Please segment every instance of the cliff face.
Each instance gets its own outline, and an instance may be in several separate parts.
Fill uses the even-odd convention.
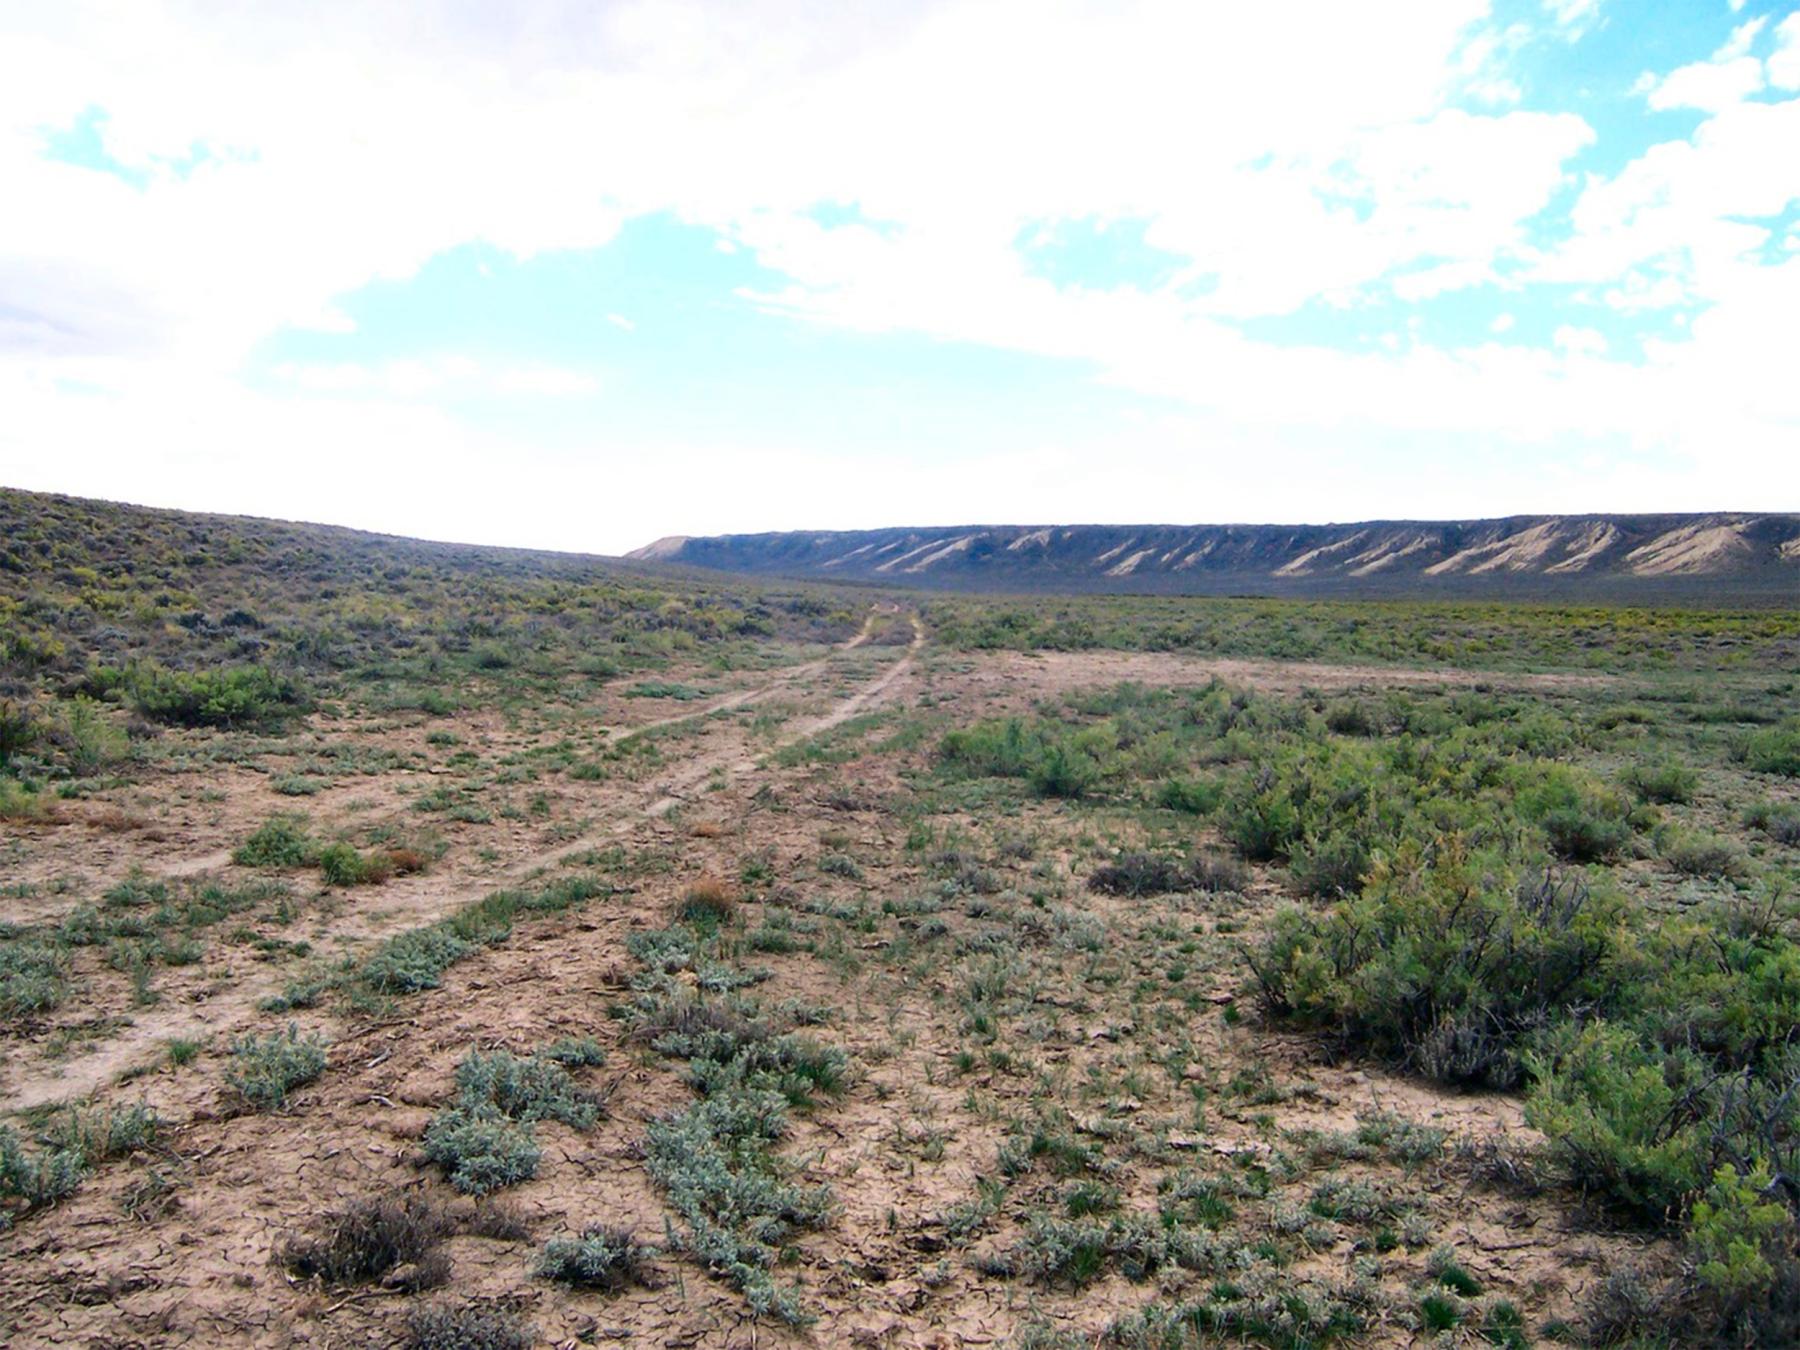
[[[663,539],[627,556],[755,574],[776,574],[954,589],[1014,591],[1059,590],[1205,593],[1244,588],[1277,593],[1608,594],[1635,590],[1704,591],[1710,586],[1779,597],[1784,590],[1800,604],[1800,515],[1717,514],[1646,516],[1551,516],[1451,522],[1382,522],[1321,526],[1234,525],[1158,526],[984,526],[839,532],[800,532]]]

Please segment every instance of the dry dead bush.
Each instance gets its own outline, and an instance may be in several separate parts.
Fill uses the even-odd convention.
[[[738,900],[736,888],[729,880],[713,875],[705,875],[687,888],[680,903],[679,918],[690,921],[710,921],[721,924],[729,920],[735,910]]]
[[[288,1238],[276,1247],[274,1260],[295,1274],[336,1285],[371,1282],[410,1292],[439,1287],[449,1279],[450,1263],[440,1244],[452,1227],[449,1218],[422,1196],[365,1198],[323,1218],[312,1235]]]

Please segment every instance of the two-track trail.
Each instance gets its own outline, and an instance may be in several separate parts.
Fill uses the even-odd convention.
[[[913,639],[895,659],[845,693],[834,693],[824,711],[792,720],[773,741],[753,746],[741,727],[731,727],[718,744],[689,747],[670,770],[611,794],[593,827],[549,850],[539,850],[495,874],[451,879],[428,875],[401,878],[371,893],[353,892],[360,903],[340,910],[309,935],[315,951],[336,951],[443,918],[497,890],[522,885],[568,859],[629,836],[637,828],[668,813],[704,784],[734,781],[755,772],[767,756],[880,706],[912,669],[926,636],[922,623],[912,615]],[[23,1111],[85,1096],[157,1057],[171,1040],[239,1035],[257,1021],[258,1005],[280,989],[291,973],[265,966],[241,980],[206,992],[200,999],[134,1010],[128,1023],[66,1061],[50,1063],[18,1056],[0,1066],[0,1112]],[[899,615],[898,606],[873,607],[859,632],[823,657],[781,670],[766,682],[707,702],[679,715],[628,727],[607,728],[620,739],[665,731],[683,724],[730,720],[724,716],[782,695],[816,697],[822,685],[842,675],[843,656],[867,645],[882,619]],[[224,869],[231,861],[229,852],[214,852],[179,861],[159,870],[163,877],[191,876]]]

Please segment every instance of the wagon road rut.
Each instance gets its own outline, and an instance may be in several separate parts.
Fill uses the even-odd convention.
[[[378,907],[345,910],[317,933],[314,946],[387,935],[438,920],[501,889],[517,886],[574,855],[617,840],[674,809],[704,785],[749,776],[775,751],[827,731],[888,701],[915,665],[927,633],[917,614],[908,614],[913,637],[898,657],[823,711],[788,723],[779,740],[758,750],[732,743],[686,755],[670,772],[656,776],[634,794],[637,800],[608,813],[607,821],[552,850],[539,852],[500,873],[443,886],[426,884],[406,891],[390,887]],[[237,1034],[255,1024],[259,1003],[278,991],[289,974],[270,969],[213,993],[199,1003],[134,1010],[131,1023],[80,1056],[53,1065],[16,1059],[0,1065],[0,1114],[23,1111],[87,1096],[162,1053],[168,1040]],[[867,645],[882,620],[903,613],[901,606],[888,603],[873,606],[859,632],[823,657],[784,669],[762,684],[715,699],[679,715],[618,730],[620,735],[638,735],[747,708],[782,693],[802,691],[810,682],[830,674],[842,654]],[[229,865],[230,853],[207,853],[160,869],[164,877],[196,875]]]

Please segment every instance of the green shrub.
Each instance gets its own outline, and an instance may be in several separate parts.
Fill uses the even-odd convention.
[[[1325,711],[1324,720],[1328,729],[1336,734],[1362,737],[1375,736],[1385,729],[1381,718],[1364,703],[1356,701],[1333,703]]]
[[[543,1056],[519,1057],[503,1049],[488,1054],[471,1050],[455,1071],[460,1106],[491,1105],[509,1119],[523,1123],[555,1119],[577,1129],[589,1129],[599,1117],[599,1103],[576,1085],[563,1064]]]
[[[1039,796],[1068,799],[1080,799],[1093,789],[1100,777],[1100,768],[1092,756],[1078,747],[1059,742],[1050,746],[1029,775],[1032,788]]]
[[[999,722],[985,722],[946,733],[939,747],[940,761],[950,770],[968,776],[1024,778],[1038,796],[1077,799],[1092,790],[1104,775],[1096,753],[1110,738],[1103,729],[1072,733],[1011,717]]]
[[[651,1124],[645,1152],[648,1169],[680,1224],[671,1234],[674,1245],[738,1288],[753,1310],[797,1325],[808,1320],[793,1289],[776,1282],[773,1273],[796,1229],[823,1225],[832,1210],[830,1188],[797,1185],[774,1149],[787,1130],[788,1110],[841,1088],[848,1063],[843,1052],[782,1028],[800,1021],[801,1009],[765,1014],[755,1001],[739,995],[694,994],[668,980],[667,971],[711,967],[717,939],[687,929],[635,935],[630,948],[662,983],[640,995],[632,1012],[633,1034],[666,1055],[688,1059],[688,1078],[702,1098],[690,1107]]]
[[[1353,1287],[1345,1292],[1271,1272],[1258,1272],[1216,1282],[1203,1298],[1176,1304],[1152,1304],[1117,1320],[1108,1331],[1107,1343],[1139,1350],[1186,1350],[1190,1347],[1239,1342],[1274,1347],[1280,1350],[1313,1350],[1357,1337],[1376,1312],[1365,1293]]]
[[[579,1130],[591,1127],[601,1112],[596,1100],[577,1086],[562,1063],[545,1056],[518,1057],[504,1050],[487,1053],[472,1051],[458,1064],[456,1104],[437,1113],[426,1129],[424,1153],[428,1160],[441,1166],[454,1187],[467,1193],[482,1194],[533,1177],[541,1156],[530,1125],[541,1120],[558,1120]]]
[[[849,880],[858,881],[863,879],[864,874],[859,864],[851,857],[845,854],[832,852],[824,855],[820,858],[818,865],[821,872]]]
[[[0,775],[0,820],[10,819],[19,820],[32,818],[41,814],[43,809],[42,799],[38,792],[8,776]]]
[[[1331,898],[1356,894],[1373,863],[1373,852],[1367,840],[1353,829],[1331,829],[1321,837],[1310,837],[1292,847],[1289,870],[1295,884],[1303,894],[1319,898]]]
[[[1275,1014],[1297,1016],[1416,1070],[1449,1081],[1515,1086],[1523,1080],[1519,1052],[1529,1036],[1574,1009],[1608,1001],[1618,978],[1614,960],[1629,940],[1626,911],[1617,897],[1595,895],[1579,880],[1561,881],[1547,874],[1517,888],[1495,884],[1490,859],[1473,857],[1454,836],[1430,854],[1408,847],[1394,863],[1376,862],[1361,895],[1322,914],[1284,907],[1249,957],[1266,1006]]]
[[[1527,1106],[1527,1120],[1549,1138],[1551,1153],[1578,1186],[1643,1221],[1658,1223],[1675,1214],[1703,1181],[1704,1107],[1698,1090],[1708,1076],[1703,1066],[1689,1054],[1663,1055],[1627,1028],[1597,1021],[1579,1030],[1566,1029],[1553,1044],[1528,1057],[1535,1082]]]
[[[591,876],[564,877],[546,884],[536,891],[499,890],[435,923],[403,932],[387,940],[348,975],[347,984],[363,994],[375,997],[407,994],[439,986],[443,972],[481,947],[502,941],[511,934],[513,921],[520,914],[557,913],[581,904],[608,888]]]
[[[305,817],[282,813],[270,818],[234,851],[232,860],[243,867],[294,868],[309,865],[318,855],[318,846],[308,830]]]
[[[292,1089],[317,1079],[327,1066],[328,1057],[323,1041],[316,1036],[300,1037],[297,1027],[290,1025],[285,1034],[276,1033],[266,1037],[249,1036],[231,1044],[232,1065],[227,1072],[227,1080],[243,1104],[253,1110],[271,1110],[283,1105]]]
[[[441,1167],[454,1188],[468,1194],[481,1195],[534,1177],[542,1155],[529,1128],[510,1119],[492,1105],[480,1104],[470,1107],[453,1107],[437,1113],[427,1127],[423,1143],[423,1157]]]
[[[1161,807],[1194,815],[1210,815],[1219,807],[1224,795],[1223,785],[1214,780],[1193,778],[1172,778],[1162,783],[1157,792],[1156,801]]]
[[[786,1179],[769,1147],[785,1133],[787,1100],[778,1092],[741,1088],[705,1098],[672,1118],[650,1124],[646,1155],[648,1171],[685,1227],[675,1236],[680,1247],[740,1290],[756,1314],[774,1314],[795,1325],[807,1320],[793,1291],[776,1283],[772,1273],[790,1236],[796,1228],[821,1226],[830,1215],[830,1189],[800,1187]]]
[[[380,994],[408,994],[439,986],[443,972],[475,949],[475,945],[460,938],[446,925],[433,926],[405,931],[388,940],[357,969],[358,978],[367,989]]]
[[[1452,1249],[1446,1246],[1438,1248],[1431,1253],[1427,1263],[1427,1271],[1439,1284],[1464,1298],[1476,1298],[1482,1293],[1482,1286],[1458,1261]]]
[[[1776,1189],[1766,1169],[1745,1176],[1724,1165],[1717,1170],[1706,1193],[1693,1207],[1689,1241],[1700,1282],[1733,1299],[1767,1289],[1774,1281],[1777,1261],[1789,1265],[1794,1261],[1794,1218],[1786,1208],[1765,1198]]]
[[[1623,783],[1643,801],[1661,804],[1678,804],[1690,802],[1700,777],[1695,770],[1678,760],[1668,758],[1643,762],[1629,768],[1622,776]]]
[[[1211,1238],[1164,1222],[1155,1215],[1126,1214],[1102,1223],[1087,1219],[1066,1220],[1047,1215],[1033,1215],[1010,1257],[1014,1270],[1036,1282],[1080,1288],[1113,1268],[1138,1283],[1166,1267],[1205,1268],[1213,1252]]]
[[[1220,831],[1246,858],[1255,861],[1269,861],[1285,857],[1302,836],[1302,822],[1299,810],[1288,786],[1266,768],[1253,776],[1239,781],[1227,793],[1219,809]]]
[[[546,1243],[537,1266],[538,1276],[579,1287],[615,1291],[630,1285],[651,1286],[655,1283],[650,1263],[658,1254],[657,1248],[639,1243],[630,1229],[593,1225],[574,1238],[556,1238]]]
[[[29,707],[10,699],[0,699],[0,767],[6,766],[15,757],[31,747],[39,735],[39,727]]]
[[[54,946],[32,939],[18,939],[0,944],[0,1014],[10,1018],[21,1018],[48,1011],[61,1004],[67,992],[64,957]]]
[[[1551,765],[1522,776],[1517,798],[1523,815],[1541,826],[1551,851],[1563,860],[1586,863],[1612,858],[1624,849],[1633,835],[1629,807],[1624,798],[1588,774],[1560,765]]]
[[[122,1107],[96,1106],[85,1108],[71,1106],[53,1119],[43,1135],[44,1142],[55,1151],[73,1154],[90,1166],[142,1149],[154,1142],[160,1122],[153,1109],[142,1104]]]
[[[405,1350],[531,1350],[536,1338],[533,1330],[512,1313],[474,1306],[454,1307],[427,1304],[408,1313]]]
[[[88,697],[77,696],[64,707],[54,738],[62,751],[69,770],[77,776],[91,775],[115,764],[126,757],[129,747],[125,732],[109,722],[97,703]]]
[[[565,1037],[551,1043],[538,1052],[540,1057],[569,1068],[598,1066],[605,1063],[606,1057],[604,1048],[592,1037]]]
[[[9,1225],[15,1213],[27,1213],[50,1206],[74,1193],[90,1169],[108,1160],[147,1146],[153,1141],[159,1123],[153,1111],[143,1105],[120,1108],[70,1108],[52,1119],[39,1134],[37,1151],[30,1153],[13,1129],[0,1125],[0,1231]]]
[[[16,1202],[24,1212],[45,1208],[74,1193],[79,1187],[89,1165],[80,1152],[68,1149],[46,1150],[33,1154],[27,1152],[15,1131],[10,1127],[0,1124],[0,1201]],[[10,1221],[10,1210],[0,1208],[0,1229]]]
[[[1800,803],[1761,802],[1749,809],[1745,816],[1745,824],[1762,831],[1779,844],[1800,847]]]
[[[337,886],[354,886],[366,884],[379,884],[391,878],[396,870],[393,854],[383,852],[361,853],[348,842],[338,841],[324,847],[319,851],[316,860],[327,884]]]
[[[303,711],[308,703],[297,683],[262,666],[240,666],[187,673],[147,664],[130,667],[121,682],[139,712],[153,720],[186,727],[256,727],[276,724]]]
[[[1754,772],[1800,778],[1800,719],[1791,719],[1778,726],[1752,733],[1734,750],[1738,759]]]
[[[1796,1220],[1790,1208],[1769,1197],[1782,1191],[1765,1166],[1746,1174],[1727,1164],[1716,1169],[1706,1193],[1693,1205],[1687,1243],[1696,1281],[1705,1294],[1704,1314],[1718,1344],[1793,1345],[1800,1332],[1800,1257],[1796,1253]]]
[[[1743,875],[1748,865],[1748,860],[1741,846],[1734,841],[1714,834],[1690,830],[1676,830],[1670,832],[1660,845],[1661,854],[1673,870],[1686,876],[1728,878]]]

